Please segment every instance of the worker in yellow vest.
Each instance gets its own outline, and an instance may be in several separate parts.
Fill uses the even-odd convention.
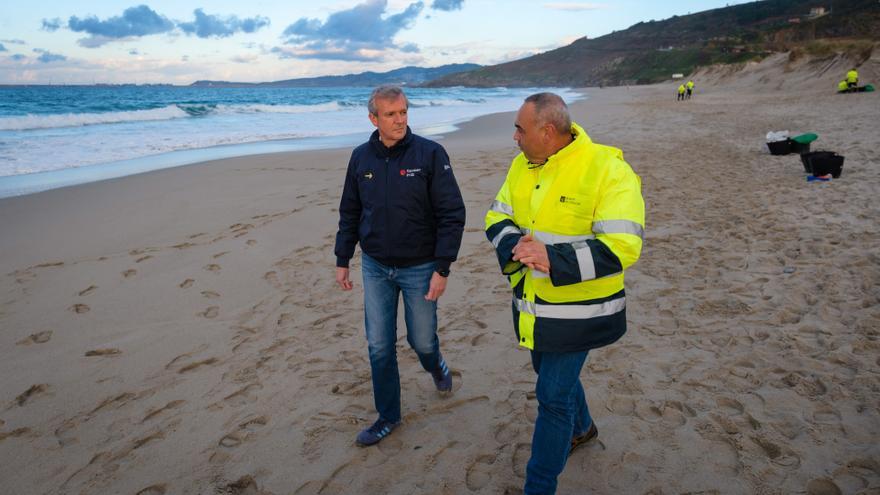
[[[691,80],[689,80],[686,84],[686,98],[689,99],[691,98],[694,89],[695,83]]]
[[[847,92],[849,87],[849,86],[846,80],[843,80],[838,83],[838,92]]]
[[[854,67],[846,74],[846,80],[849,88],[854,88],[858,86],[858,73]]]
[[[684,84],[681,84],[678,88],[678,94],[677,101],[680,101],[684,99],[686,89]]]
[[[513,325],[519,345],[530,351],[532,366],[537,374],[536,391],[538,410],[527,469],[524,494],[553,493],[571,451],[598,436],[579,377],[589,351],[615,343],[626,331],[626,303],[623,272],[640,257],[644,235],[645,211],[640,179],[623,159],[622,150],[593,143],[582,127],[572,122],[565,102],[554,93],[540,93],[527,97],[516,116],[514,138],[522,152],[514,158],[506,178],[485,219],[486,234],[495,249],[502,273],[507,276],[513,293]]]

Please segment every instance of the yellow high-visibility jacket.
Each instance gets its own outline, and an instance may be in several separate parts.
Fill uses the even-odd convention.
[[[693,89],[695,85],[693,81],[688,81],[686,85],[688,89],[694,90]]]
[[[843,80],[844,81],[840,81],[838,85],[838,91],[843,91],[847,90],[849,86],[848,85],[847,81]]]
[[[855,70],[851,70],[847,72],[846,79],[848,83],[858,84],[858,72]]]
[[[558,352],[582,351],[607,345],[619,339],[626,331],[624,271],[639,258],[644,237],[645,211],[640,179],[623,159],[622,150],[593,143],[581,127],[572,124],[574,141],[549,158],[543,166],[530,165],[522,152],[513,160],[506,179],[486,216],[486,235],[495,248],[502,273],[508,276],[513,292],[514,326],[520,346],[537,351]],[[534,270],[512,259],[512,249],[525,234],[531,234],[546,245],[550,264],[550,274]]]
[[[685,92],[685,85],[683,84],[679,86],[678,91],[679,94],[684,94]]]

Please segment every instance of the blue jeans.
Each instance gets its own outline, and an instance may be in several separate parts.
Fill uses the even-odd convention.
[[[401,421],[400,384],[396,351],[397,329],[397,314],[399,295],[403,292],[407,340],[416,353],[423,368],[428,372],[440,369],[441,358],[437,333],[436,301],[429,301],[425,299],[436,264],[431,262],[411,267],[399,268],[384,265],[363,253],[362,261],[365,301],[365,326],[369,352],[375,405],[381,419],[395,423]]]
[[[592,423],[583,388],[578,377],[587,358],[588,351],[566,353],[538,352],[532,351],[531,355],[533,367],[538,375],[536,394],[538,402],[538,414],[533,435],[531,457],[527,465],[524,491],[526,495],[547,494],[555,493],[557,485],[557,477],[564,469],[570,449],[572,438],[586,432]]]

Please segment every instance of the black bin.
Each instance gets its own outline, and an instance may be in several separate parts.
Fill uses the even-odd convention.
[[[769,142],[767,144],[771,155],[786,155],[791,153],[791,140],[786,139],[781,141]]]
[[[828,151],[818,151],[801,154],[801,158],[804,166],[805,172],[810,173],[815,176],[823,176],[830,173],[833,178],[839,178],[842,172],[842,168],[845,157],[834,152]]]
[[[803,144],[796,141],[790,139],[790,152],[795,153],[803,154],[809,152],[810,152],[810,143]]]

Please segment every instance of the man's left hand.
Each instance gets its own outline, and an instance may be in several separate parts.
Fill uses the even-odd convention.
[[[445,291],[447,281],[447,277],[443,277],[438,272],[434,272],[431,279],[428,292],[425,296],[425,299],[429,301],[437,301]]]

